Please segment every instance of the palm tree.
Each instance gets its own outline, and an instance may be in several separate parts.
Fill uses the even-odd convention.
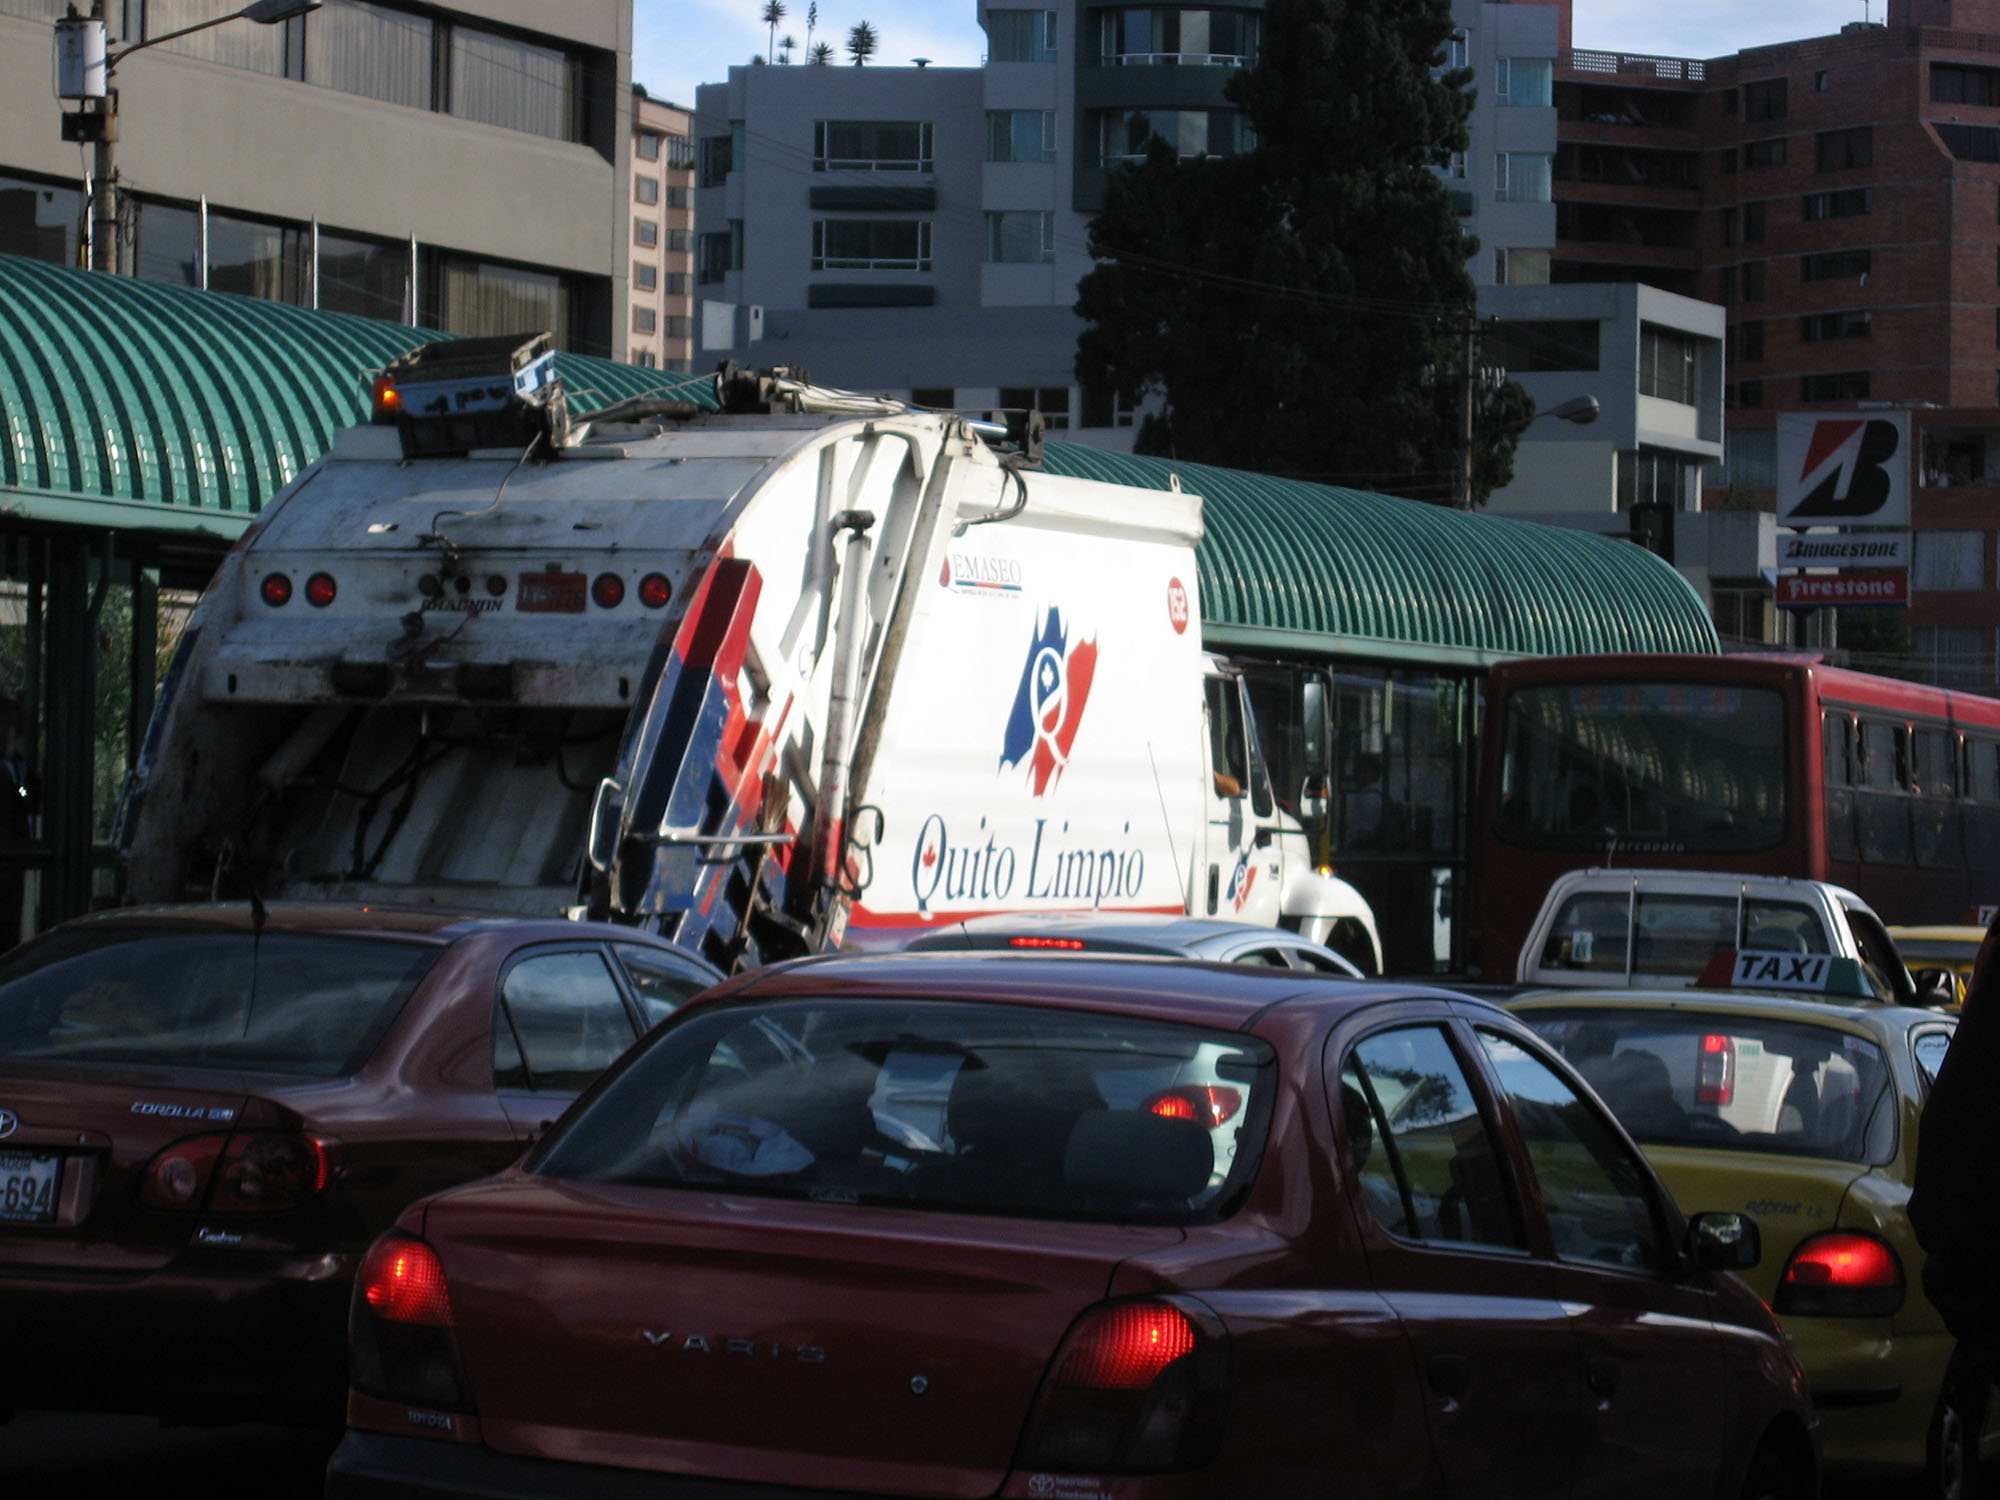
[[[782,64],[789,65],[792,60],[791,53],[796,49],[798,44],[794,36],[788,34],[778,41],[778,61]]]
[[[864,20],[855,24],[850,30],[846,44],[846,49],[857,67],[865,65],[866,60],[877,49],[879,37],[872,25]]]
[[[787,6],[780,0],[765,0],[762,10],[761,17],[769,29],[769,36],[767,50],[767,61],[775,55],[775,28],[787,13]]]
[[[813,45],[808,52],[808,61],[811,66],[829,66],[833,56],[833,48],[827,42],[820,42]]]

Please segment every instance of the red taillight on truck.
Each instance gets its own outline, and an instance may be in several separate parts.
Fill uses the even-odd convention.
[[[1706,1034],[1702,1038],[1697,1067],[1696,1102],[1723,1105],[1732,1104],[1736,1067],[1736,1050],[1733,1038],[1722,1034]]]
[[[621,604],[625,596],[626,586],[623,578],[616,573],[600,573],[593,581],[591,587],[591,598],[600,608],[611,609]]]
[[[1772,1306],[1780,1315],[1869,1317],[1893,1315],[1903,1303],[1906,1287],[1904,1271],[1893,1247],[1875,1236],[1854,1231],[1836,1230],[1814,1235],[1799,1243],[1783,1271]]]
[[[337,584],[330,574],[321,572],[310,575],[306,587],[306,596],[309,604],[317,608],[324,608],[333,602],[337,594]]]
[[[1015,1460],[1017,1469],[1074,1474],[1144,1473],[1194,1468],[1211,1459],[1220,1441],[1229,1383],[1227,1336],[1217,1316],[1193,1298],[1169,1297],[1107,1303],[1089,1311],[1074,1324],[1052,1363]]]
[[[293,585],[289,575],[274,573],[263,577],[260,586],[260,593],[263,600],[269,607],[278,608],[288,605],[293,595]]]
[[[664,574],[650,572],[641,579],[638,592],[641,603],[648,609],[657,609],[665,607],[672,597],[672,584]]]
[[[168,1147],[153,1158],[141,1180],[140,1202],[158,1209],[277,1213],[300,1207],[326,1187],[339,1163],[340,1146],[326,1137],[282,1131],[254,1130],[189,1137]]]
[[[394,1231],[377,1240],[364,1258],[357,1275],[350,1316],[350,1378],[356,1390],[390,1401],[453,1412],[471,1411],[460,1377],[451,1303],[444,1267],[435,1250],[425,1241]]]

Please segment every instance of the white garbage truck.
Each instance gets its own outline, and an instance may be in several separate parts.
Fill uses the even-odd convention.
[[[1354,888],[1313,867],[1305,836],[1272,797],[1239,676],[1200,646],[1199,498],[1038,473],[1038,435],[732,370],[717,377],[721,411],[643,399],[571,421],[542,341],[469,340],[425,347],[377,381],[377,424],[352,429],[261,512],[199,602],[163,689],[120,819],[128,900],[245,896],[431,902],[608,917],[658,930],[729,968],[840,946],[894,946],[931,927],[988,912],[1078,910],[1210,913],[1301,930],[1379,971],[1375,918]]]

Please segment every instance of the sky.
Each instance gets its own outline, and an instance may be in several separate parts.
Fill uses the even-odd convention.
[[[1755,46],[1834,33],[1846,22],[1884,18],[1885,0],[1701,0],[1573,0],[1573,41],[1576,48],[1707,59]],[[726,81],[727,69],[765,53],[770,30],[758,20],[765,0],[635,0],[634,78],[655,97],[692,107],[697,84]],[[921,56],[940,66],[979,66],[985,48],[975,0],[820,0],[813,39],[834,46],[837,65],[850,65],[843,48],[852,25],[868,20],[880,42],[871,64],[902,66]],[[793,56],[802,59],[807,37],[807,0],[782,0],[787,10],[776,36],[792,35],[800,45]]]

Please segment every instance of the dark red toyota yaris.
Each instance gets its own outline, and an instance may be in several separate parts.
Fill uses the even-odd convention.
[[[720,976],[707,964],[658,939],[622,928],[374,906],[236,905],[115,910],[63,924],[0,961],[0,1411],[13,1406],[139,1411],[206,1423],[254,1417],[339,1422],[344,1392],[347,1300],[361,1253],[413,1198],[502,1168],[644,1029]]]
[[[349,1430],[328,1471],[330,1500],[361,1496],[1160,1497],[1297,1495],[1807,1497],[1817,1493],[1817,1429],[1797,1365],[1766,1308],[1726,1269],[1755,1260],[1754,1226],[1733,1212],[1685,1223],[1614,1119],[1534,1035],[1494,1007],[1440,992],[1167,960],[908,956],[807,961],[734,980],[650,1035],[516,1169],[413,1206],[367,1256],[353,1302]]]

